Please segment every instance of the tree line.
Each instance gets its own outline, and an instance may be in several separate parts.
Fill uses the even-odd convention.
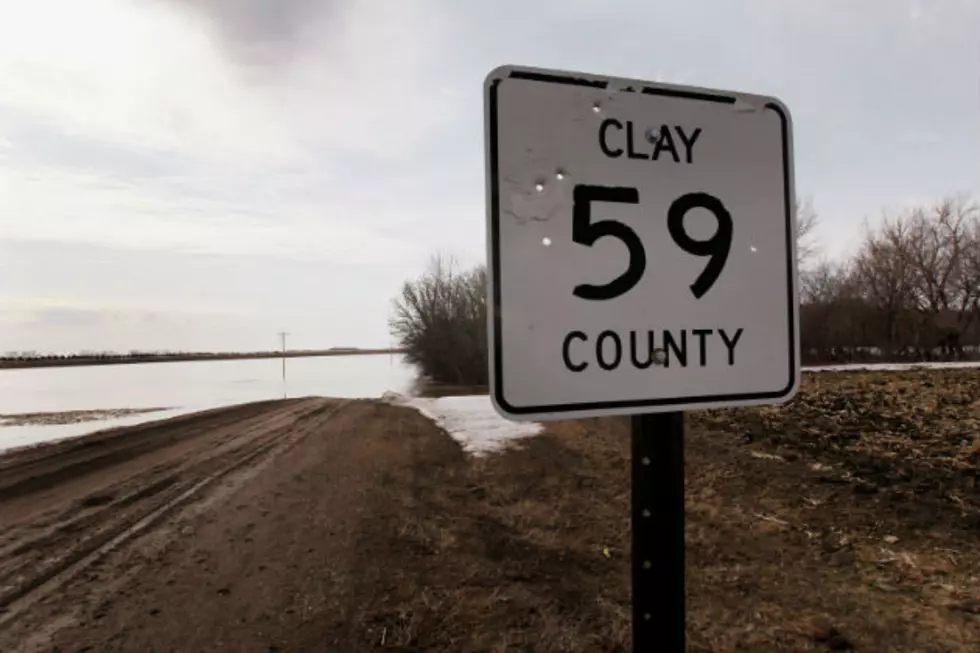
[[[819,248],[813,236],[819,219],[810,202],[797,203],[796,214],[801,353],[804,363],[964,360],[978,357],[980,341],[980,205],[966,197],[954,197],[928,205],[910,207],[896,215],[885,215],[876,225],[864,224],[856,254],[848,258],[818,258]],[[389,327],[409,361],[417,365],[425,377],[440,384],[487,385],[487,271],[483,265],[464,271],[451,258],[436,256],[421,277],[405,283],[395,301]]]
[[[976,358],[980,335],[980,206],[966,197],[944,199],[932,205],[912,207],[896,215],[885,216],[874,226],[865,225],[857,253],[852,258],[822,261],[800,267],[800,309],[801,347],[805,361],[824,362],[883,360],[914,361],[959,360]]]

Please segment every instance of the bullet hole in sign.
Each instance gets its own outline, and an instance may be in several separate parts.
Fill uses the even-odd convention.
[[[550,246],[552,244],[552,240],[548,237],[544,237],[542,240],[542,244],[546,247]]]
[[[757,252],[757,248],[754,246],[750,246],[750,251],[754,253]]]
[[[601,109],[601,105],[599,102],[595,102],[592,107],[592,111],[597,114],[600,113]]]
[[[559,168],[558,170],[557,168],[555,175],[556,179],[560,181],[564,179],[566,175],[565,171],[563,169]]]

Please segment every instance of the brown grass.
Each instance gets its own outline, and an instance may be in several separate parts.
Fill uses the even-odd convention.
[[[980,382],[975,371],[806,375],[802,395],[788,407],[692,413],[687,430],[688,641],[690,651],[976,651],[980,645],[980,557],[977,553],[977,428]],[[566,651],[571,652],[630,651],[629,512],[629,433],[625,419],[551,423],[545,433],[499,455],[465,459],[451,441],[418,449],[413,468],[382,477],[377,509],[361,536],[358,564],[364,571],[364,594],[352,601],[352,637],[395,651]],[[404,410],[391,437],[422,438],[425,426]]]

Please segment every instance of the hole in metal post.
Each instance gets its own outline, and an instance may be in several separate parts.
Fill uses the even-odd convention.
[[[643,457],[641,460],[641,464],[645,466],[648,466],[650,463],[650,459],[647,457]]]
[[[645,509],[641,513],[644,518],[648,518],[651,516],[651,512],[649,510]]]
[[[643,568],[646,569],[650,569],[652,565],[651,565],[650,561],[644,561],[643,564]]]
[[[643,614],[643,618],[645,621],[649,621],[651,618],[651,614],[649,613],[645,613]]]

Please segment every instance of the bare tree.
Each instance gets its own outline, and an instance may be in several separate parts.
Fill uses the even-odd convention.
[[[963,357],[963,343],[978,316],[977,306],[980,302],[980,211],[976,205],[963,198],[943,200],[931,206],[913,207],[894,217],[885,217],[876,229],[866,229],[863,245],[855,260],[855,277],[862,297],[874,311],[881,330],[879,337],[892,352],[912,350],[918,358],[930,359],[938,351],[945,357]]]
[[[964,334],[972,328],[976,329],[980,328],[980,204],[961,202],[966,224],[960,254],[960,269],[955,283],[960,321]]]
[[[878,240],[887,243],[899,266],[910,276],[906,299],[907,307],[913,316],[913,339],[919,357],[929,358],[938,347],[946,357],[963,355],[962,340],[976,318],[975,306],[980,292],[980,274],[976,269],[978,221],[980,216],[977,205],[962,198],[947,198],[931,206],[913,208],[894,219],[885,221],[876,236]]]
[[[821,261],[803,272],[800,323],[801,347],[804,357],[812,362],[848,362],[878,360],[895,354],[890,350],[888,317],[894,314],[895,332],[900,333],[901,304],[892,308],[892,312],[870,300],[865,279],[855,259],[838,261]]]
[[[917,347],[927,356],[937,344],[947,356],[952,353],[961,354],[960,335],[970,318],[969,300],[977,291],[962,284],[964,250],[970,227],[968,210],[960,200],[946,199],[929,208],[915,208],[902,218],[907,228],[899,250],[914,273],[914,286],[910,299],[920,316]]]
[[[854,311],[855,298],[852,269],[849,263],[823,260],[801,272],[801,343],[804,357],[814,360],[838,361],[851,359],[844,352],[845,348],[849,351],[859,343],[849,336],[853,330],[851,317]]]
[[[909,343],[908,325],[911,307],[910,302],[915,286],[915,274],[904,252],[908,235],[908,224],[902,220],[891,220],[886,217],[877,231],[866,230],[863,246],[854,260],[856,286],[862,298],[876,314],[881,342],[892,356]]]
[[[797,200],[794,208],[796,223],[796,241],[798,268],[803,269],[805,265],[811,261],[818,251],[818,247],[814,238],[814,231],[818,223],[818,215],[813,208],[811,199],[807,198],[802,201]]]
[[[488,375],[486,321],[487,317],[486,294],[486,271],[482,266],[470,271],[461,271],[456,261],[448,257],[436,256],[431,260],[428,271],[414,281],[405,283],[399,296],[394,303],[394,314],[389,324],[390,330],[406,353],[406,358],[419,367],[423,374],[434,382],[461,385],[486,385]]]

